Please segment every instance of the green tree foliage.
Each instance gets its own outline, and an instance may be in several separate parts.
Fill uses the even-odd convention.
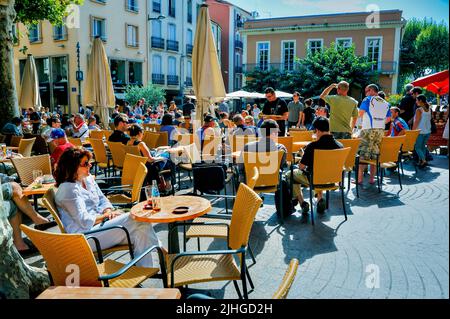
[[[436,72],[448,68],[449,50],[449,32],[448,27],[444,22],[438,23],[430,19],[422,19],[424,20],[412,19],[406,23],[404,36],[402,42],[402,48],[400,60],[400,78],[403,79],[410,77],[415,78],[425,75],[428,71]]]
[[[313,54],[309,54],[303,59],[297,59],[294,71],[289,72],[285,72],[277,70],[269,71],[263,71],[256,69],[251,72],[246,73],[248,80],[244,89],[251,91],[256,91],[261,92],[268,86],[273,86],[275,89],[290,92],[297,91],[301,92],[303,96],[318,96],[328,86],[332,83],[336,83],[342,80],[349,82],[353,88],[360,89],[371,82],[376,81],[377,74],[372,71],[372,64],[366,57],[356,56],[354,47],[347,48],[337,47],[332,43],[329,48]]]
[[[84,0],[16,0],[14,8],[16,12],[16,22],[21,22],[25,24],[30,24],[35,23],[41,20],[47,20],[54,24],[59,24],[66,15],[66,10],[68,6],[72,4],[81,5]]]
[[[128,101],[130,105],[135,105],[137,101],[141,99],[141,98],[145,98],[147,105],[157,105],[160,101],[164,101],[165,97],[165,91],[159,87],[152,84],[148,84],[147,86],[142,87],[134,85],[135,86],[127,86],[125,93],[125,97],[126,101]]]

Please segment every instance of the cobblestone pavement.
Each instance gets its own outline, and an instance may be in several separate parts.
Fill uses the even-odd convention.
[[[280,225],[275,214],[273,196],[266,194],[264,205],[259,211],[251,233],[250,243],[256,256],[257,263],[249,268],[256,289],[250,293],[249,298],[270,298],[280,282],[291,258],[299,259],[300,265],[288,298],[449,298],[449,187],[448,158],[436,155],[432,166],[416,173],[411,166],[406,165],[402,192],[399,187],[396,174],[385,179],[382,194],[378,193],[376,185],[365,184],[360,191],[360,199],[356,198],[354,184],[346,197],[348,220],[344,220],[339,192],[331,193],[329,208],[323,216],[316,215],[316,225],[302,222],[300,214],[296,213]],[[237,298],[233,284],[225,282],[190,285],[190,288],[205,289],[216,298]],[[202,239],[202,249],[225,249],[224,241]],[[166,225],[158,224],[155,229],[166,244],[167,236]],[[149,280],[143,286],[161,286],[161,281]],[[188,242],[188,249],[196,249],[196,241]],[[29,260],[39,263],[39,257]]]

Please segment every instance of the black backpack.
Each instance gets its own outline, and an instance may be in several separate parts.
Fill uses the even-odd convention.
[[[194,193],[197,191],[207,194],[218,194],[225,188],[226,182],[226,176],[227,166],[223,164],[219,163],[192,163],[193,183]]]
[[[292,200],[292,197],[291,188],[285,177],[283,176],[281,181],[282,195],[283,205],[282,203],[283,209],[283,218],[289,217],[289,216],[295,212],[295,205],[297,204],[297,200]],[[275,200],[276,212],[279,217],[280,217],[280,192],[278,189],[275,193]]]

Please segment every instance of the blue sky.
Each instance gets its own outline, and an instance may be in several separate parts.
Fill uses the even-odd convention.
[[[399,0],[395,1],[387,0],[325,0],[227,0],[248,11],[258,11],[261,18],[288,16],[311,15],[318,14],[365,11],[368,5],[375,4],[382,10],[398,9],[403,11],[403,17],[409,19],[414,17],[419,18],[430,17],[438,21],[444,20],[449,26],[449,0]]]

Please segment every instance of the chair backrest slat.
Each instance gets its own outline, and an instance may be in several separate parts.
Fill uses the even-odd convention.
[[[124,144],[120,142],[112,142],[108,141],[107,144],[111,153],[114,165],[115,166],[119,168],[122,168],[124,164],[125,154]]]
[[[32,153],[33,146],[36,140],[36,138],[24,139],[22,138],[19,143],[18,149],[18,153],[25,157],[27,157],[31,156],[31,151]]]
[[[229,240],[228,244],[230,249],[238,249],[243,246],[247,246],[250,233],[256,214],[258,211],[262,202],[261,198],[251,189],[245,184],[241,183],[238,190],[233,208],[233,210],[230,227]]]
[[[101,287],[102,283],[98,281],[99,273],[93,253],[84,235],[80,234],[62,234],[38,231],[22,224],[21,227],[22,231],[28,236],[44,258],[47,268],[51,275],[55,286],[68,286],[68,271],[70,266],[76,265],[76,270],[79,275],[79,286]]]
[[[132,197],[132,202],[139,202],[141,193],[141,190],[147,175],[148,170],[144,163],[140,162],[138,165],[133,183],[132,194],[131,199]]]
[[[141,154],[138,146],[129,145],[125,145],[124,148],[126,154],[131,154],[137,156],[141,156]]]
[[[293,137],[293,142],[298,142],[313,141],[313,131],[307,131],[303,130],[301,131],[289,131],[289,135]]]
[[[42,201],[44,205],[49,211],[57,223],[61,233],[66,233],[65,227],[62,223],[56,204],[55,199],[56,192],[56,188],[50,188],[45,194],[42,199]]]
[[[421,130],[420,129],[418,130],[406,130],[405,133],[405,140],[402,147],[402,151],[405,152],[412,152],[414,149],[416,141],[419,135]]]
[[[123,164],[122,178],[121,179],[122,185],[133,185],[137,172],[139,165],[139,163],[143,163],[144,164],[144,166],[147,161],[147,157],[138,156],[131,154],[126,154],[125,157]]]
[[[342,174],[344,167],[345,162],[351,149],[349,146],[348,148],[329,150],[320,150],[316,149],[314,152],[313,175],[313,185],[332,184],[337,183],[342,181]]]
[[[145,131],[144,134],[142,141],[145,142],[148,147],[148,148],[153,149],[157,147],[156,145],[157,145],[159,137],[159,133],[157,133]]]
[[[398,161],[400,149],[406,138],[405,136],[399,136],[395,137],[383,137],[380,146],[380,151],[379,162],[382,163],[392,162],[396,162]]]
[[[291,162],[292,162],[293,158],[293,137],[291,136],[287,136],[289,137],[278,137],[278,138],[277,142],[285,146],[287,151],[286,157],[286,161]]]
[[[281,162],[283,157],[284,151],[275,151],[271,152],[243,152],[244,165],[246,176],[246,180],[250,180],[253,173],[253,167],[258,167],[259,176],[254,187],[266,187],[275,186],[279,184],[279,171]]]
[[[359,139],[342,139],[336,140],[341,143],[342,143],[344,148],[350,147],[351,149],[345,163],[345,167],[346,169],[350,169],[354,167],[356,159],[356,155],[358,151],[361,140],[361,139],[357,138]]]
[[[104,135],[103,131],[99,130],[91,130],[89,133],[89,140],[94,139],[103,139]]]
[[[82,147],[83,145],[81,139],[82,138],[77,138],[69,137],[68,140],[70,143],[77,147]]]

